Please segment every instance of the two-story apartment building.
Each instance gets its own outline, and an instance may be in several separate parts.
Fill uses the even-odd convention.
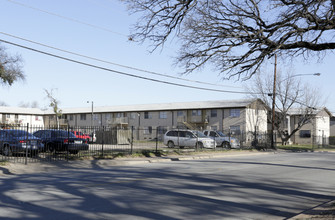
[[[155,138],[156,134],[152,131],[157,129],[158,134],[163,134],[168,130],[174,128],[185,128],[202,130],[207,129],[226,131],[229,130],[234,133],[247,132],[256,130],[262,132],[267,132],[267,108],[262,101],[255,99],[245,99],[241,100],[230,100],[212,101],[194,102],[172,103],[151,104],[123,106],[94,107],[92,113],[92,108],[83,108],[63,109],[63,113],[61,125],[68,126],[98,126],[126,128],[133,128],[144,131],[138,133],[138,138]],[[53,113],[49,111],[45,113],[45,126],[55,125],[56,121]]]
[[[290,143],[303,144],[315,144],[319,145],[328,144],[328,139],[330,135],[330,119],[332,115],[327,108],[320,109],[311,111],[312,117],[309,123],[305,124],[294,136],[290,138]],[[292,109],[287,113],[289,114],[288,121],[289,126],[288,127],[288,132],[290,132],[297,127],[298,122],[304,111],[303,109]]]
[[[244,134],[243,140],[247,142],[252,141],[254,132],[265,133],[269,130],[269,125],[267,120],[269,108],[260,100],[256,99],[244,99],[240,100],[228,100],[172,103],[150,104],[119,106],[115,106],[78,108],[62,109],[63,114],[58,124],[63,127],[75,127],[88,128],[88,130],[99,129],[99,127],[112,128],[116,127],[121,128],[133,128],[136,132],[134,138],[141,139],[155,139],[158,135],[162,136],[167,130],[174,128],[185,128],[203,130],[218,130],[235,135],[242,133]],[[9,125],[43,127],[53,127],[57,126],[57,121],[55,115],[52,110],[43,111],[35,108],[28,108],[8,107],[0,106],[0,124],[4,127]],[[290,139],[291,143],[305,144],[316,143],[325,143],[325,138],[329,138],[330,128],[330,112],[325,108],[314,112],[315,115],[309,124],[304,125],[298,133]],[[288,118],[288,130],[295,128],[298,120],[301,115],[298,110],[292,110]]]
[[[0,106],[0,127],[4,127],[9,125],[18,126],[28,126],[26,125],[37,127],[42,127],[44,126],[44,122],[43,117],[45,112],[37,108],[26,108],[14,107]]]

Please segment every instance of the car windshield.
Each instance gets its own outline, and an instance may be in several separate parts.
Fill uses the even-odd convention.
[[[12,136],[19,137],[28,137],[30,138],[35,137],[33,135],[23,130],[8,130],[8,133],[12,135]]]
[[[222,137],[226,137],[227,136],[220,131],[217,131],[218,135]]]
[[[207,136],[203,133],[199,131],[197,131],[193,133],[198,137],[205,137]]]
[[[55,130],[57,131],[52,131],[51,136],[54,137],[62,137],[69,138],[67,137],[76,138],[76,136],[71,132],[70,132],[63,130]]]

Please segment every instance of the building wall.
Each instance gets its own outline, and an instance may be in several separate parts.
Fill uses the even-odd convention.
[[[322,110],[309,122],[311,123],[306,124],[298,131],[296,133],[291,139],[295,144],[328,144],[328,138],[330,135],[330,117],[328,113],[326,111]],[[295,116],[291,116],[291,130],[298,126],[297,125],[300,116],[296,115]]]
[[[238,134],[242,131],[243,132],[254,131],[255,126],[257,126],[259,131],[264,132],[267,130],[266,115],[267,114],[266,109],[263,104],[259,105],[260,102],[257,102],[257,106],[253,104],[247,107],[231,108],[207,108],[175,110],[152,111],[120,112],[114,112],[94,113],[93,120],[93,126],[125,127],[139,129],[141,130],[137,136],[139,138],[151,139],[156,137],[155,129],[158,129],[158,134],[162,134],[166,131],[173,128],[179,128],[194,127],[199,130],[218,130],[226,132],[230,131],[230,132]],[[91,126],[91,113],[86,113],[82,114],[76,113],[64,114],[62,123],[65,125],[76,126]],[[49,124],[55,124],[54,118],[44,120]]]
[[[225,131],[231,130],[235,130],[238,127],[240,127],[240,131],[246,131],[246,109],[244,108],[231,108],[227,109],[224,109],[223,129]],[[239,109],[239,116],[235,115],[234,115],[233,111],[238,111]]]
[[[335,135],[335,117],[331,117],[330,120],[330,136],[334,137]]]
[[[35,127],[43,127],[44,125],[44,121],[43,116],[39,115],[35,115],[17,114],[0,114],[1,125],[2,124],[6,125],[23,126],[27,126],[27,125]]]

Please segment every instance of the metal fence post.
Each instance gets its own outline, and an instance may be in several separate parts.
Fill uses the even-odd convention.
[[[29,123],[27,123],[27,127],[25,128],[27,128],[26,133],[27,131],[26,138],[26,151],[25,154],[26,152],[25,159],[25,165],[29,164],[28,163],[28,137],[29,127]]]
[[[134,153],[133,152],[133,147],[134,133],[134,126],[132,126],[131,129],[131,145],[130,154]]]
[[[104,138],[105,126],[102,126],[102,146],[101,153],[103,157],[104,154]]]
[[[158,151],[158,131],[156,128],[156,154]]]
[[[70,131],[68,127],[67,129],[68,133],[68,138],[67,151],[67,163],[69,160],[69,140],[70,136],[69,138],[70,134],[69,135]]]

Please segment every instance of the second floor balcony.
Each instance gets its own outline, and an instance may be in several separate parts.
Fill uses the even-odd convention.
[[[129,120],[128,117],[121,117],[117,118],[113,118],[108,120],[107,121],[108,124],[119,125],[124,124],[128,124]]]

